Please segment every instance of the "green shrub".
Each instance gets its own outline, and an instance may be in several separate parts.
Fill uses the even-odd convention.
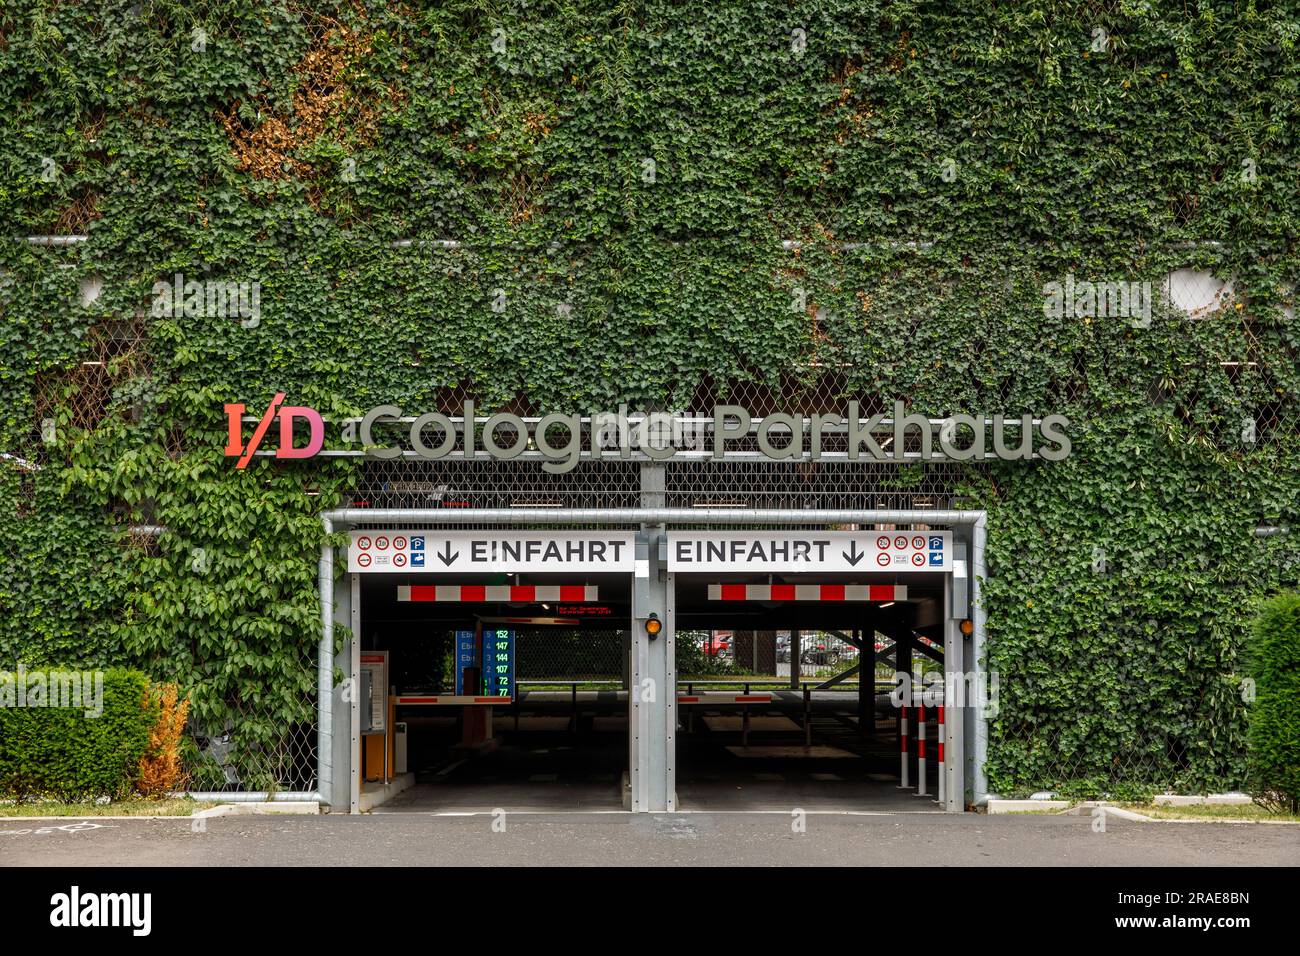
[[[1264,603],[1255,621],[1249,644],[1251,674],[1255,682],[1257,696],[1250,713],[1248,767],[1250,786],[1257,802],[1274,811],[1300,812],[1300,592],[1288,592],[1276,596]]]
[[[13,706],[9,696],[17,691],[17,674],[3,674],[5,706],[0,706],[0,793],[12,798],[51,797],[70,802],[99,796],[122,797],[131,791],[142,757],[149,745],[151,729],[157,719],[157,706],[145,698],[150,679],[140,671],[108,670],[103,672],[101,714],[87,717],[88,705],[79,707]],[[59,672],[49,672],[51,679]]]

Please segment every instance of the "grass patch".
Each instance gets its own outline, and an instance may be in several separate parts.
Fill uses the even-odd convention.
[[[103,804],[89,802],[67,803],[54,801],[28,802],[21,804],[0,800],[0,817],[98,817],[121,816],[170,817],[187,817],[198,811],[219,805],[213,802],[201,802],[186,798],[171,798],[161,800],[133,799]]]
[[[1214,820],[1230,822],[1275,822],[1300,823],[1300,815],[1272,813],[1257,804],[1227,805],[1209,804],[1175,807],[1151,804],[1125,803],[1123,807],[1156,819],[1173,820]]]

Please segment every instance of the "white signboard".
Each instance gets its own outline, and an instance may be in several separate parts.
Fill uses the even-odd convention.
[[[632,572],[634,561],[634,533],[630,531],[464,531],[388,530],[350,532],[348,567],[350,572],[391,573],[569,572]]]
[[[732,532],[670,531],[668,535],[668,569],[673,572],[944,572],[952,570],[952,537],[949,531],[888,531],[822,532],[792,531],[736,531]]]

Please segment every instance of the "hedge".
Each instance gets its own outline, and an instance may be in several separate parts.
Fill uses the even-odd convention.
[[[1288,592],[1274,597],[1264,603],[1254,625],[1249,646],[1250,671],[1255,684],[1256,698],[1250,712],[1248,765],[1250,785],[1256,801],[1264,805],[1296,813],[1300,808],[1300,592]]]
[[[102,714],[87,717],[88,707],[0,706],[0,795],[21,800],[44,796],[70,802],[104,796],[119,798],[129,794],[138,775],[140,761],[150,745],[150,732],[158,718],[158,703],[147,698],[149,678],[139,670],[111,669],[102,675]],[[14,673],[1,675],[16,688],[19,681]],[[59,672],[47,672],[47,681],[57,679]]]

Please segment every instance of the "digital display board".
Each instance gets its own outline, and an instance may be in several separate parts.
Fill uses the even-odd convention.
[[[515,683],[514,657],[515,653],[515,631],[510,628],[485,627],[482,633],[483,647],[482,688],[465,688],[463,684],[463,668],[475,666],[478,660],[478,649],[475,631],[469,630],[457,631],[455,635],[455,694],[460,695],[514,697]]]
[[[485,696],[514,697],[514,670],[515,630],[507,628],[483,628],[483,644],[484,664],[483,669],[484,691]]]

